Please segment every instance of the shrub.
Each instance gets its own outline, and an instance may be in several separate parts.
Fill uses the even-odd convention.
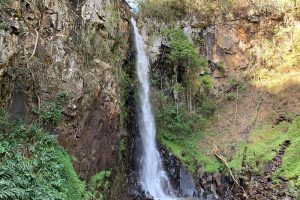
[[[56,142],[54,136],[44,132],[42,129],[35,125],[28,126],[22,123],[14,123],[8,120],[7,114],[1,109],[0,116],[1,131],[0,134],[0,164],[0,199],[6,199],[10,200],[17,199],[55,199],[59,200],[72,199],[81,199],[85,191],[84,187],[84,183],[79,180],[73,167],[72,163],[67,154]]]
[[[200,113],[205,116],[208,117],[208,116],[212,116],[216,110],[216,105],[214,101],[208,98],[205,98],[202,102],[200,108]]]
[[[110,177],[111,173],[111,171],[107,171],[106,170],[102,171],[93,176],[90,181],[90,189],[92,190],[93,194],[93,199],[98,200],[105,200],[106,198],[108,188],[109,190],[110,184],[110,183],[108,179]]]
[[[187,9],[186,1],[184,0],[139,0],[138,3],[139,9],[139,13],[144,17],[155,19],[161,21],[168,22],[172,22],[185,16]]]
[[[155,114],[159,141],[163,145],[177,157],[181,162],[186,164],[189,170],[195,173],[196,171],[195,160],[204,165],[205,165],[207,171],[212,172],[217,171],[220,165],[214,158],[202,154],[198,146],[198,142],[202,137],[202,131],[206,121],[206,117],[211,114],[214,110],[213,102],[207,100],[203,102],[203,107],[199,106],[194,109],[193,112],[189,112],[186,106],[179,101],[177,105],[175,103],[171,98],[163,94],[162,91],[157,91],[158,95],[154,94],[155,97],[159,96],[163,96],[164,102],[164,106],[159,106],[156,103],[157,101],[154,102]],[[177,107],[178,105],[178,113],[177,111]]]
[[[206,63],[204,59],[200,56],[196,47],[190,42],[188,38],[185,34],[182,29],[175,28],[173,29],[168,29],[164,31],[164,33],[167,37],[170,43],[171,51],[168,56],[168,58],[170,62],[178,65],[182,64],[188,69],[192,69],[204,67]]]
[[[47,124],[57,125],[61,119],[62,109],[63,102],[67,97],[66,93],[64,92],[60,92],[62,93],[59,93],[56,103],[51,103],[43,105],[40,109],[37,108],[33,109],[33,113],[37,115],[42,117],[42,118],[46,123]]]
[[[206,75],[204,77],[203,75],[200,79],[200,80],[202,84],[204,89],[208,91],[212,89],[214,85],[213,82],[212,78],[210,76]]]

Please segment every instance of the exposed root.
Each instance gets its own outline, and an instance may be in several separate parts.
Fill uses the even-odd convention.
[[[37,46],[38,45],[39,33],[37,30],[38,29],[35,29],[36,35],[36,37],[34,49],[30,57],[28,58],[27,63],[33,58],[36,52]]]

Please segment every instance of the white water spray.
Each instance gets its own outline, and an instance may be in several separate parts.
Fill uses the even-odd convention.
[[[149,71],[149,61],[144,48],[144,43],[142,37],[139,33],[134,19],[130,19],[133,26],[136,49],[136,68],[140,86],[139,89],[140,111],[139,120],[139,131],[141,135],[143,148],[142,167],[140,182],[143,189],[156,199],[166,199],[172,197],[174,193],[169,180],[164,170],[162,165],[162,161],[159,153],[157,149],[156,140],[156,129],[153,114],[151,108],[150,100],[149,95],[150,90],[149,77],[148,75]]]

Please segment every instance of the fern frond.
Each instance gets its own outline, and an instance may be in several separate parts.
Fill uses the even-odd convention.
[[[6,189],[0,189],[0,199],[3,200],[22,200],[28,198],[28,195],[24,189],[16,188],[8,188]]]

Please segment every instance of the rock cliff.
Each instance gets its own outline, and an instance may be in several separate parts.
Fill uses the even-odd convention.
[[[146,42],[152,65],[153,100],[156,104],[158,116],[164,114],[161,130],[158,130],[158,136],[161,132],[160,140],[178,159],[182,163],[195,167],[197,171],[193,169],[198,189],[202,188],[222,198],[232,196],[225,191],[234,184],[232,179],[221,172],[208,173],[207,160],[197,161],[207,156],[217,160],[213,153],[213,147],[219,147],[229,163],[239,151],[241,143],[250,141],[255,144],[250,138],[255,131],[267,126],[275,127],[282,122],[290,122],[300,113],[299,106],[300,100],[299,86],[300,74],[299,62],[294,46],[297,42],[299,19],[293,10],[283,11],[254,8],[241,0],[242,6],[235,10],[226,10],[222,13],[203,13],[199,11],[185,15],[170,22],[164,22],[157,13],[153,12],[154,17],[147,15],[140,18],[140,26]],[[171,130],[177,130],[167,134],[165,133],[171,125],[164,123],[169,115],[163,112],[165,107],[166,112],[172,112],[172,120],[182,124],[183,120],[178,122],[178,110],[176,119],[176,111],[172,110],[172,101],[176,102],[175,89],[177,81],[184,84],[185,74],[184,65],[174,68],[168,59],[168,53],[173,50],[163,31],[174,28],[182,29],[188,38],[197,48],[200,56],[206,60],[205,69],[195,76],[200,78],[209,75],[213,80],[213,86],[208,95],[208,99],[216,104],[215,114],[202,122],[207,124],[205,128],[198,127],[192,134],[181,140],[180,139],[185,132],[175,135],[180,127],[174,125]],[[289,198],[295,198],[294,191],[283,192],[269,180],[265,181],[259,176],[253,175],[249,166],[245,165],[246,171],[242,176],[239,170],[236,175],[240,176],[241,185],[251,192],[250,198],[262,198],[257,193],[262,192],[261,196],[272,199],[275,194]],[[198,111],[196,106],[185,122],[191,123],[191,119],[194,114],[202,111],[200,107],[203,100],[195,99],[199,104]],[[198,130],[200,137],[196,143],[182,144],[186,141],[197,137]],[[174,171],[172,164],[174,160],[166,158],[166,166]],[[269,186],[263,191],[256,189],[267,182]],[[191,161],[188,152],[192,144],[196,150],[191,152]],[[179,168],[175,166],[177,173],[171,175],[178,179]],[[257,163],[264,163],[259,158],[255,158]],[[286,184],[282,183],[280,187],[287,188]],[[181,97],[184,105],[186,97]],[[238,187],[233,190],[236,196]],[[182,107],[179,114],[184,115]],[[223,162],[218,161],[224,167]],[[159,97],[161,101],[156,100]]]
[[[49,0],[23,1],[1,1],[0,32],[0,105],[9,109],[14,119],[20,119],[30,123],[38,123],[51,132],[58,135],[59,141],[72,156],[75,168],[83,179],[87,179],[99,171],[112,168],[116,161],[118,154],[120,131],[120,109],[119,74],[123,63],[127,58],[130,24],[130,7],[124,0],[74,0],[70,1],[66,0],[53,1]]]

